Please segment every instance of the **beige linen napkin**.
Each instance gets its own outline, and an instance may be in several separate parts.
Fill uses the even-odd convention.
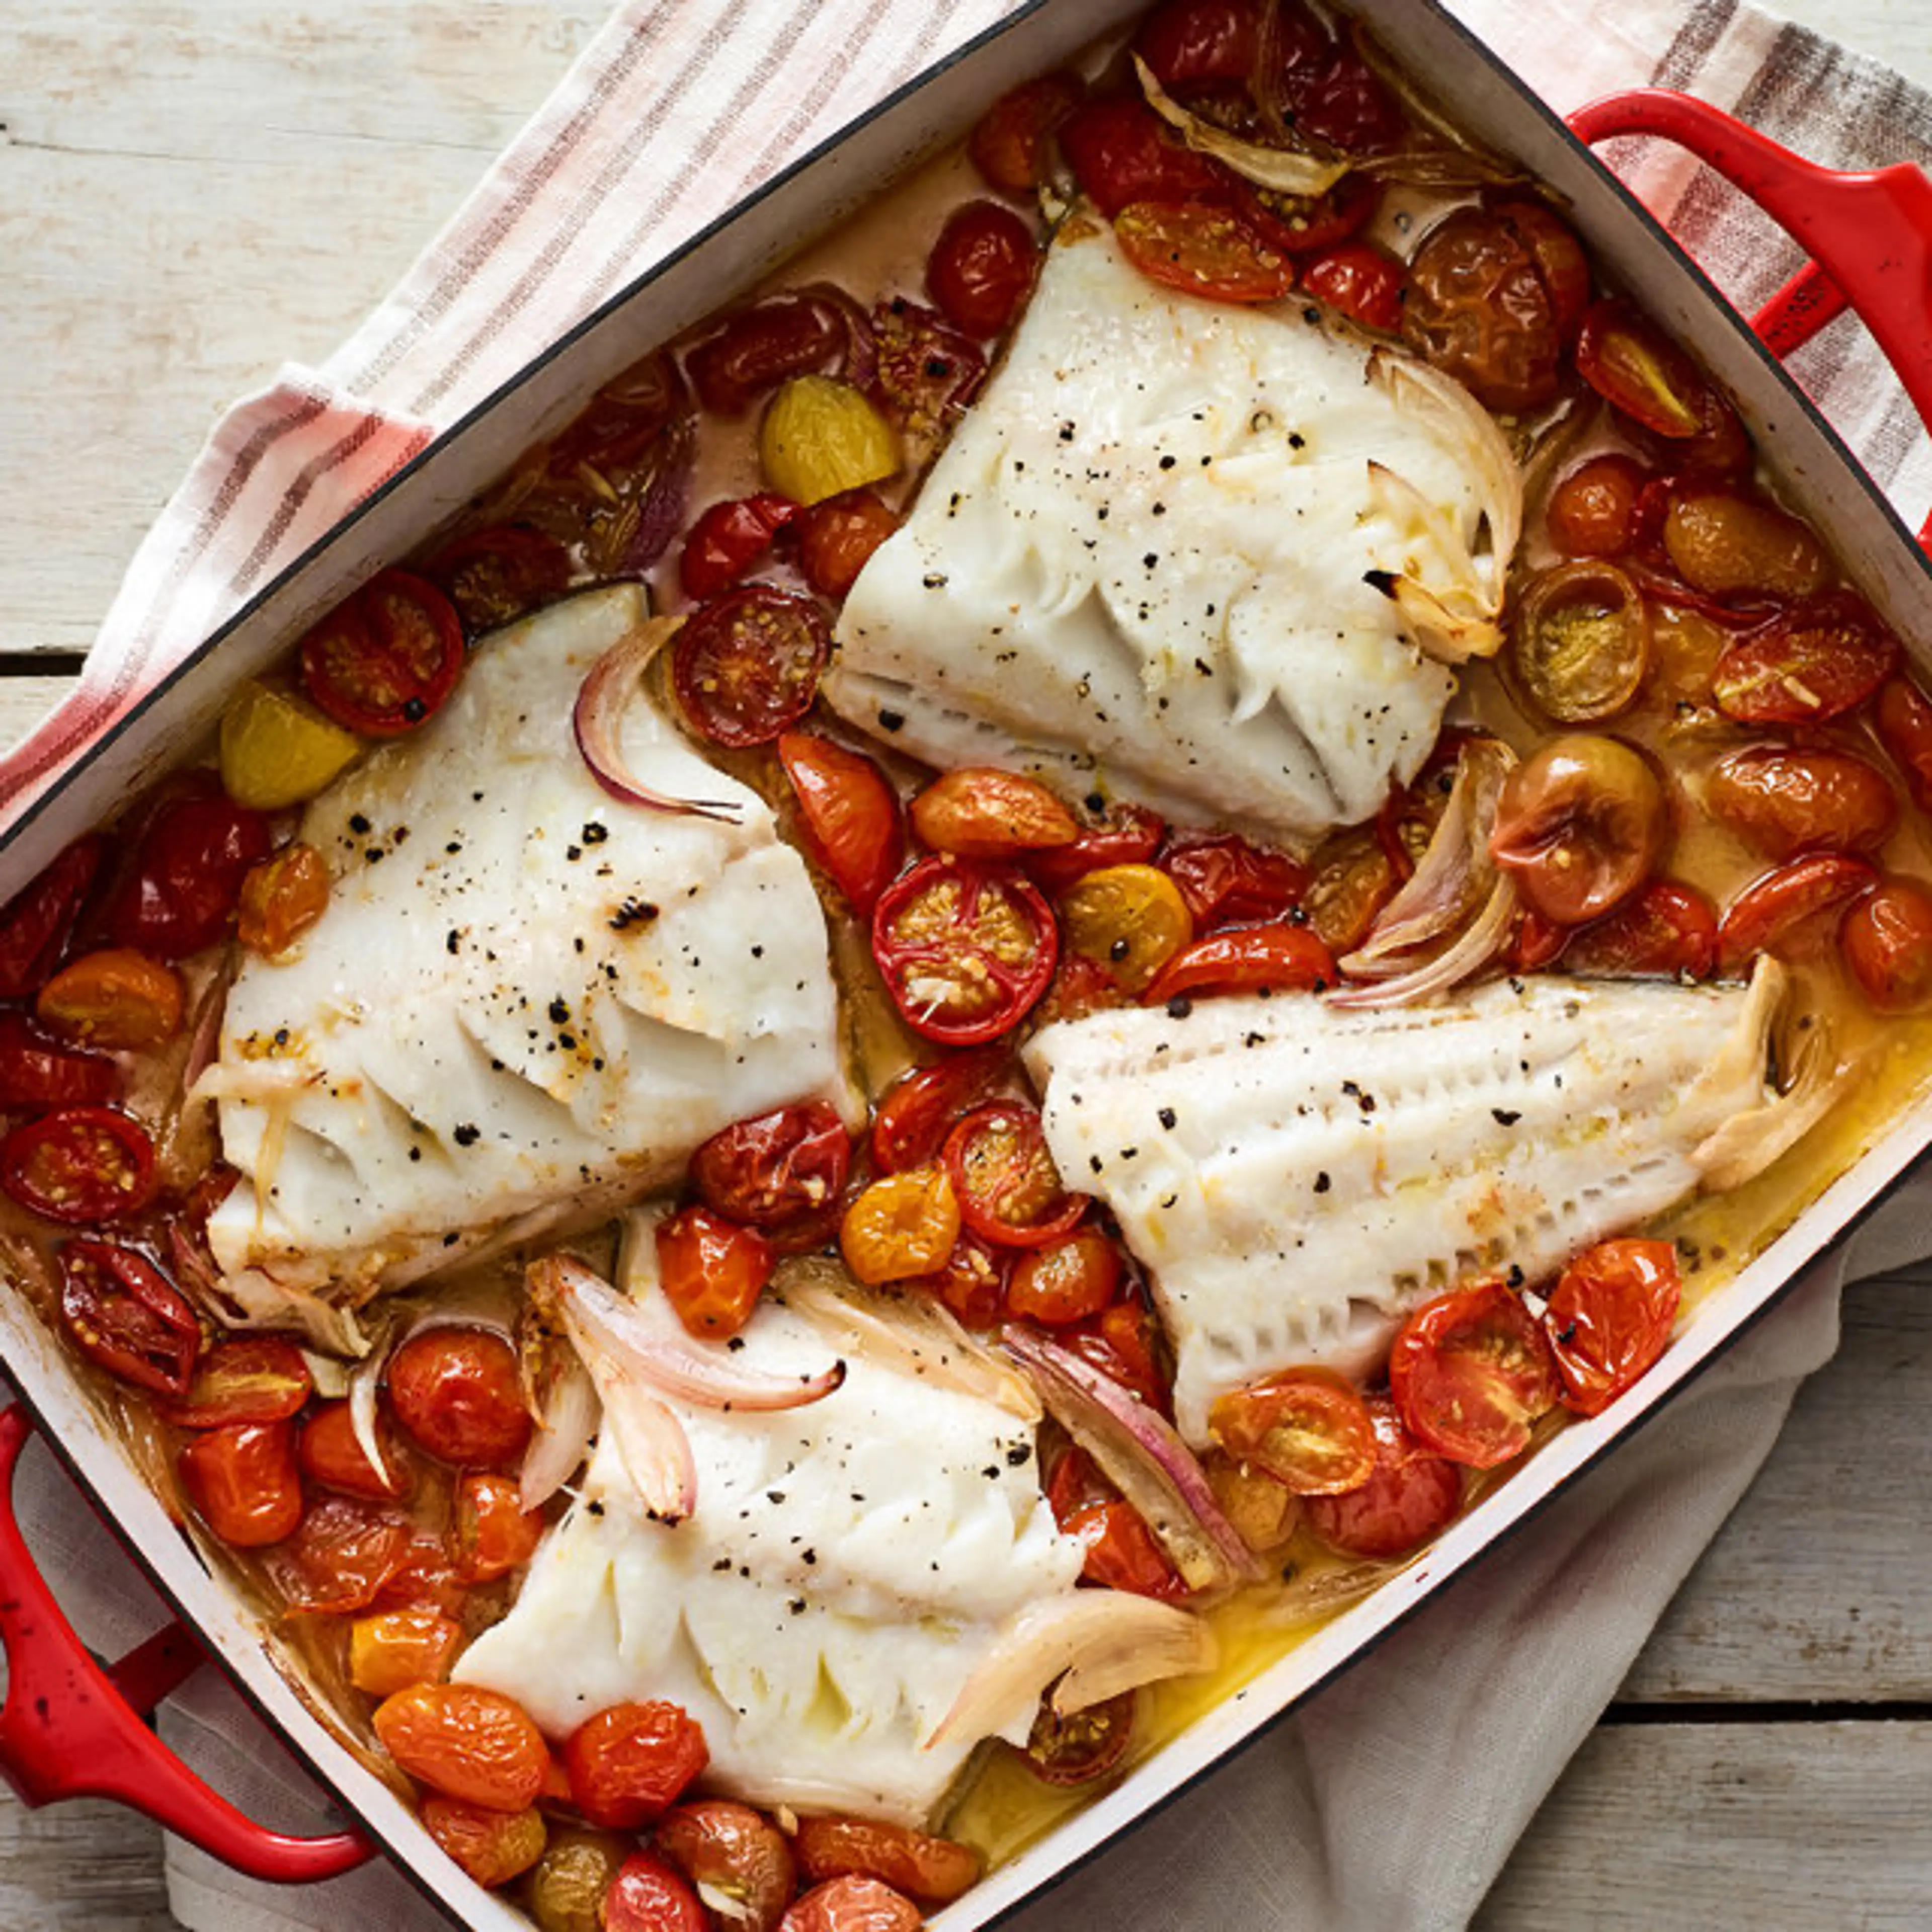
[[[617,10],[552,98],[395,292],[320,370],[286,368],[270,389],[230,411],[137,554],[74,698],[0,768],[0,823],[18,812],[91,737],[356,502],[556,335],[783,164],[1008,10],[998,0],[634,0]],[[1128,1931],[1266,1926],[1292,1932],[1418,1932],[1464,1924],[1685,1574],[1768,1452],[1798,1381],[1832,1353],[1841,1282],[1932,1252],[1932,1174],[1911,1178],[1768,1319],[1599,1470],[1304,1711],[1012,1923],[1029,1932],[1078,1923]],[[1655,80],[1700,94],[1821,161],[1864,166],[1932,154],[1932,102],[1892,74],[1732,1],[1452,0],[1456,9],[1564,111],[1611,88]],[[172,1840],[166,1866],[173,1910],[191,1932],[430,1928],[444,1922],[398,1875],[380,1866],[299,1892],[256,1885]],[[23,1520],[84,1636],[111,1654],[161,1621],[154,1598],[39,1451],[23,1480]],[[206,1776],[272,1826],[314,1832],[334,1823],[323,1801],[214,1672],[203,1672],[163,1712],[162,1734]],[[1841,322],[1793,364],[1915,526],[1932,495],[1932,454],[1895,384],[1863,338]],[[1626,146],[1618,164],[1748,311],[1792,272],[1798,255],[1678,155]]]

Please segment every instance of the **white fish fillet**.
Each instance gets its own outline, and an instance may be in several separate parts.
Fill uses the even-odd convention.
[[[1775,974],[1763,971],[1751,988],[1543,978],[1495,982],[1450,1000],[1390,1010],[1342,1010],[1315,997],[1204,999],[1182,1018],[1159,1009],[1107,1012],[1045,1029],[1026,1050],[1028,1069],[1042,1088],[1048,1142],[1065,1178],[1107,1202],[1132,1251],[1148,1268],[1178,1358],[1177,1417],[1184,1436],[1204,1443],[1208,1407],[1218,1396],[1286,1366],[1319,1363],[1356,1376],[1374,1371],[1406,1310],[1472,1275],[1498,1267],[1535,1282],[1589,1243],[1641,1225],[1696,1189],[1701,1149],[1726,1122],[1766,1101],[1766,1033],[1780,990]]]
[[[842,1386],[820,1402],[773,1414],[725,1413],[666,1399],[688,1434],[699,1474],[695,1512],[675,1527],[647,1518],[606,1427],[577,1503],[543,1544],[509,1615],[465,1652],[456,1675],[513,1695],[554,1737],[618,1701],[662,1696],[680,1702],[704,1725],[716,1787],[760,1803],[852,1811],[916,1824],[926,1820],[978,1740],[971,1736],[925,1747],[968,1678],[994,1648],[1003,1618],[1073,1587],[1084,1548],[1058,1530],[1040,1492],[1032,1424],[989,1400],[851,1354]],[[824,1329],[768,1296],[743,1333],[736,1367],[801,1376],[824,1369],[831,1354]],[[633,1239],[626,1286],[688,1348],[656,1284],[654,1243]],[[1023,1742],[1039,1684],[1015,1708],[1005,1732]]]
[[[598,788],[572,742],[572,704],[590,665],[646,616],[642,591],[632,585],[587,593],[484,640],[450,704],[416,738],[376,752],[309,807],[301,835],[322,853],[334,877],[329,908],[288,964],[248,958],[230,994],[218,1058],[203,1086],[218,1098],[224,1154],[244,1178],[210,1221],[210,1240],[232,1294],[268,1317],[323,1290],[350,1302],[545,1225],[594,1219],[668,1181],[698,1142],[733,1120],[811,1095],[844,1099],[826,928],[808,873],[754,794],[710,767],[640,692],[626,718],[622,746],[634,772],[666,793],[735,801],[736,826],[617,803]]]
[[[1125,262],[1108,226],[1076,215],[1058,237],[1006,358],[951,439],[905,525],[872,557],[845,602],[825,695],[852,722],[944,768],[974,761],[1030,770],[1074,791],[1119,790],[1190,820],[1215,818],[1306,837],[1372,814],[1395,778],[1411,779],[1434,742],[1455,680],[1416,649],[1394,603],[1364,580],[1366,572],[1407,573],[1438,591],[1468,578],[1472,558],[1444,556],[1444,542],[1481,550],[1478,488],[1438,412],[1405,412],[1390,386],[1370,380],[1368,352],[1298,303],[1267,310],[1211,303],[1155,286]],[[1434,528],[1371,482],[1372,459],[1400,475],[1436,513]],[[1482,556],[1473,568],[1491,589],[1508,560]]]

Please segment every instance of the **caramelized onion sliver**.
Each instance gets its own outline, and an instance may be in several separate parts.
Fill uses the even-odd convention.
[[[1478,917],[1454,943],[1432,958],[1386,979],[1362,985],[1345,986],[1329,996],[1331,1005],[1354,1009],[1382,1008],[1414,1003],[1455,986],[1474,975],[1500,952],[1512,929],[1519,906],[1514,882],[1504,875],[1498,878],[1489,900]]]
[[[519,1505],[526,1514],[539,1509],[580,1468],[588,1456],[602,1409],[594,1381],[580,1358],[573,1358],[560,1371],[551,1388],[544,1418],[532,1436],[519,1474]]]
[[[1167,94],[1147,64],[1136,54],[1133,62],[1148,104],[1160,118],[1178,130],[1187,147],[1218,160],[1244,178],[1283,195],[1316,198],[1334,187],[1357,164],[1349,158],[1325,159],[1293,149],[1270,147],[1244,140],[1189,111]]]

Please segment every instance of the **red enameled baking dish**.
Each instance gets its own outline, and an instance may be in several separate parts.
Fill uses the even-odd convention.
[[[22,1402],[0,1418],[0,1621],[10,1674],[0,1727],[0,1768],[30,1804],[87,1792],[123,1798],[246,1872],[295,1882],[329,1876],[382,1848],[459,1924],[509,1932],[528,1923],[508,1905],[460,1877],[410,1810],[339,1742],[240,1600],[206,1567],[97,1415],[85,1382],[21,1298],[0,1297],[0,1358]],[[1932,416],[1932,184],[1910,167],[1862,177],[1827,175],[1687,98],[1646,92],[1594,104],[1566,128],[1458,24],[1426,0],[1361,0],[1354,10],[1412,70],[1432,76],[1470,134],[1520,162],[1565,201],[1600,262],[1705,362],[1732,394],[1797,507],[1825,536],[1922,668],[1932,668],[1932,566],[1777,362],[1849,304],[1878,338],[1921,412]],[[1139,0],[1039,0],[907,88],[612,302],[434,446],[211,639],[0,841],[0,903],[209,726],[227,692],[386,560],[418,544],[609,377],[770,269],[923,153],[962,134],[986,104],[1022,77],[1050,68],[1140,10]],[[1658,1367],[1605,1414],[1568,1428],[1404,1570],[988,1879],[934,1922],[957,1932],[994,1921],[1195,1780],[1364,1652],[1440,1586],[1605,1454],[1774,1302],[1799,1269],[1892,1181],[1932,1136],[1932,1102],[1920,1101],[1738,1276],[1714,1292]],[[8,1498],[20,1448],[38,1425],[178,1610],[182,1623],[104,1671],[68,1631],[17,1532]],[[1655,133],[1687,146],[1753,198],[1815,258],[1748,328],[1591,154],[1586,143],[1626,133]],[[210,1652],[358,1822],[356,1832],[295,1841],[254,1826],[170,1759],[141,1718],[192,1669]]]

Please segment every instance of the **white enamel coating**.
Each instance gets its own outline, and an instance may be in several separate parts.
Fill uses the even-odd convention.
[[[350,587],[433,533],[530,442],[560,425],[601,382],[782,261],[801,236],[823,232],[913,158],[964,131],[981,106],[1020,77],[1052,67],[1141,10],[1127,0],[1040,0],[965,55],[947,64],[609,307],[440,442],[230,625],[0,845],[0,903],[16,892],[67,840],[105,817],[208,725],[228,689],[272,658]],[[1828,537],[1921,664],[1932,664],[1932,608],[1926,560],[1837,442],[1712,291],[1588,155],[1455,22],[1423,0],[1360,0],[1357,10],[1412,72],[1448,78],[1444,96],[1461,125],[1524,164],[1566,200],[1598,256],[1718,374],[1774,459],[1793,498]],[[1897,1175],[1932,1136],[1932,1104],[1912,1108],[1749,1268],[1708,1300],[1657,1370],[1603,1416],[1568,1429],[1406,1570],[932,1922],[942,1932],[971,1932],[1012,1909],[1210,1767],[1333,1676],[1695,1374]],[[485,1932],[527,1932],[527,1920],[458,1874],[406,1808],[342,1745],[268,1656],[257,1621],[206,1568],[100,1424],[70,1361],[18,1295],[0,1295],[0,1359],[125,1538],[262,1710],[453,1922]]]

